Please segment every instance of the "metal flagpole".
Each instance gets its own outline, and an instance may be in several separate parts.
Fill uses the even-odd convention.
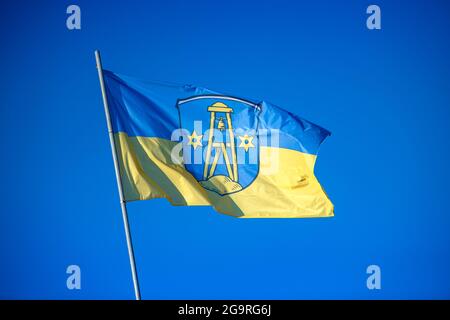
[[[141,300],[139,284],[137,276],[136,266],[130,231],[126,202],[124,199],[123,192],[121,177],[120,175],[115,142],[111,122],[107,98],[106,96],[100,53],[97,49],[95,52],[96,63],[102,95],[107,124],[112,152],[117,182],[124,225],[127,243],[129,258],[130,262],[136,300]]]

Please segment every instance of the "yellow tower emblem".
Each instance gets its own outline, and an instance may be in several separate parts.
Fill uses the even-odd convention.
[[[221,194],[238,191],[243,188],[239,183],[235,138],[233,130],[231,115],[233,109],[221,102],[216,102],[207,108],[210,115],[210,122],[207,149],[203,173],[203,181],[199,181],[205,188],[212,189]],[[228,176],[222,175],[214,175],[220,157],[223,157],[227,170]],[[214,132],[217,130],[228,133],[229,142],[227,141],[218,142],[214,141]],[[225,118],[223,116],[216,118],[216,114],[223,114]],[[214,156],[211,155],[214,148]]]
[[[257,178],[259,171],[259,149],[258,126],[261,107],[253,102],[230,96],[216,95],[200,95],[178,100],[177,105],[180,121],[180,128],[184,133],[182,142],[184,167],[204,189],[214,192],[222,196],[242,191],[250,185]]]

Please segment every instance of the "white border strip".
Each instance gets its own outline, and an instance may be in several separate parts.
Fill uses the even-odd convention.
[[[260,108],[261,107],[257,104],[252,103],[241,99],[232,97],[217,95],[202,95],[204,96],[199,96],[193,97],[186,99],[180,99],[178,102],[178,104],[183,104],[192,101],[202,99],[208,99],[215,98],[229,100],[240,102],[244,103],[257,109],[258,111]]]

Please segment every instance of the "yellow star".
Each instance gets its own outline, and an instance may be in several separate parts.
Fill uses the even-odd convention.
[[[253,136],[249,136],[246,134],[243,136],[239,136],[241,142],[239,146],[240,148],[244,148],[244,149],[247,153],[249,148],[253,148],[255,147],[252,142],[252,141],[254,137]]]
[[[192,145],[194,149],[194,150],[198,147],[202,146],[202,142],[201,142],[203,135],[196,135],[198,134],[194,130],[192,134],[189,137],[188,135],[189,140],[188,145]]]

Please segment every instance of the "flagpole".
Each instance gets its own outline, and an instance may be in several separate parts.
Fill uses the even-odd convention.
[[[102,95],[108,130],[114,165],[120,200],[121,207],[124,226],[127,243],[129,257],[136,300],[141,300],[139,284],[137,275],[136,266],[130,230],[127,211],[126,202],[124,198],[121,178],[119,168],[115,143],[113,130],[112,129],[110,114],[106,95],[104,82],[102,65],[101,60],[100,53],[97,49],[95,52],[96,63],[100,84]]]

